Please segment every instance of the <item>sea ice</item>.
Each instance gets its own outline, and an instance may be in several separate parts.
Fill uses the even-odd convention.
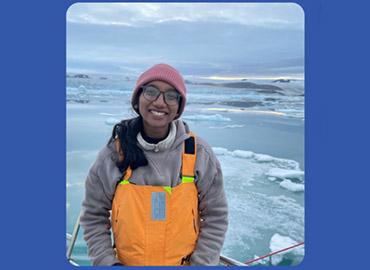
[[[186,120],[197,121],[221,121],[219,122],[226,121],[231,121],[231,119],[223,116],[219,114],[209,115],[203,115],[200,114],[196,115],[185,115],[181,117]]]
[[[84,85],[80,85],[78,88],[78,91],[81,93],[86,93],[87,89]]]
[[[273,157],[265,154],[255,154],[254,156],[255,160],[259,161],[260,162],[269,162],[273,161]]]
[[[281,179],[288,178],[298,179],[302,181],[303,180],[304,172],[300,170],[291,170],[279,168],[271,168],[266,174],[267,176],[279,178]]]
[[[255,154],[251,151],[240,150],[236,150],[232,152],[232,155],[236,157],[243,158],[250,158],[254,157]]]
[[[115,114],[102,112],[100,113],[99,114],[99,115],[106,116],[117,116],[120,114]]]
[[[277,181],[277,180],[281,181],[279,184],[281,187],[293,192],[300,192],[304,191],[304,184],[302,184],[304,181],[304,172],[300,170],[295,170],[289,169],[272,167],[265,174],[270,181]],[[294,182],[288,179],[293,179],[296,181]]]
[[[105,121],[106,124],[109,125],[114,125],[120,122],[120,120],[116,118],[110,117],[111,118],[107,118]]]
[[[295,183],[287,179],[284,179],[280,184],[280,186],[288,190],[295,192],[300,192],[304,191],[304,184],[301,184]]]
[[[281,234],[275,233],[272,237],[270,241],[270,248],[271,252],[273,252],[287,248],[294,245],[298,244],[299,243],[289,237],[280,235]],[[301,260],[304,255],[304,247],[302,246],[298,246],[298,247],[276,254],[272,257],[272,264],[275,265],[279,264],[283,259],[286,254],[290,254],[297,258],[297,255]]]
[[[254,254],[250,254],[256,245],[268,244],[269,239],[265,239],[265,235],[270,233],[281,232],[297,239],[303,238],[304,222],[303,217],[304,209],[297,198],[290,198],[288,194],[282,189],[274,187],[276,185],[268,180],[266,183],[266,174],[272,168],[279,168],[289,170],[298,170],[299,165],[295,160],[282,159],[267,155],[259,154],[241,149],[232,151],[218,146],[213,148],[221,164],[222,168],[226,192],[229,204],[229,218],[231,226],[228,232],[224,247],[224,252],[227,257],[228,251],[230,254],[237,253],[240,257],[233,256],[233,258],[245,261],[249,258],[253,258]],[[273,176],[269,176],[271,181]],[[279,183],[281,179],[276,179]],[[262,158],[264,162],[260,161]]]
[[[218,147],[214,147],[212,148],[216,155],[227,155],[231,153],[225,148],[219,147]]]
[[[234,125],[218,126],[210,126],[211,129],[219,129],[234,128],[241,128],[245,126],[243,125],[234,124]]]

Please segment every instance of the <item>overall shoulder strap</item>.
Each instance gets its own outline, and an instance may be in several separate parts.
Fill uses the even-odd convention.
[[[190,137],[184,141],[183,151],[182,158],[182,183],[185,183],[194,182],[195,171],[196,153],[196,137],[194,133],[191,132],[189,133]]]
[[[115,144],[115,148],[118,154],[118,157],[120,161],[123,161],[124,157],[124,155],[122,151],[120,140],[117,137],[114,142]],[[130,167],[128,167],[121,181],[119,181],[119,184],[128,184],[129,182],[129,178],[131,177],[132,173],[132,171]]]
[[[130,167],[128,167],[125,173],[125,174],[122,179],[119,183],[120,184],[126,184],[130,183],[129,180],[132,174],[132,171]]]

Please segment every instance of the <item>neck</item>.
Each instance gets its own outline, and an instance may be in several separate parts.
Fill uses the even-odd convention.
[[[168,134],[170,126],[168,124],[166,128],[152,128],[145,125],[145,123],[144,123],[143,127],[145,135],[151,138],[161,139],[165,138]]]

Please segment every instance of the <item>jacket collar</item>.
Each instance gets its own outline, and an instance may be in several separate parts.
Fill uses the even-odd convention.
[[[140,132],[138,133],[137,138],[138,144],[143,150],[157,152],[162,152],[167,150],[176,148],[176,147],[189,137],[188,133],[190,131],[186,123],[179,119],[178,119],[171,122],[170,131],[168,135],[165,139],[161,141],[156,144],[151,144],[145,141],[142,136]]]

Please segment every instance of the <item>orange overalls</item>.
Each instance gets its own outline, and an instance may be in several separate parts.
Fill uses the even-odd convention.
[[[189,258],[195,248],[199,232],[198,199],[198,194],[194,179],[196,152],[195,134],[190,133],[190,137],[184,143],[182,158],[182,183],[175,187],[164,186],[135,185],[129,182],[132,172],[129,167],[122,181],[117,185],[112,205],[112,227],[117,257],[126,266],[150,266],[183,265],[189,264]]]

